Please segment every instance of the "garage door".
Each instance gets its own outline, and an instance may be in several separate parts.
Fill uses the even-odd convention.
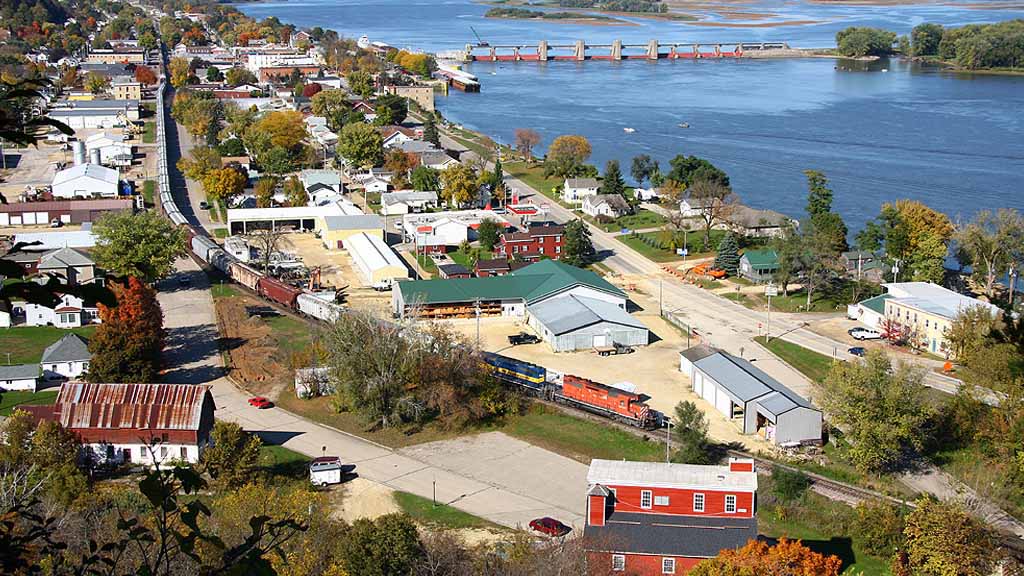
[[[9,226],[10,224],[10,215],[7,213],[0,213],[0,226]]]
[[[607,335],[593,335],[593,347],[603,347],[608,345],[607,340],[608,340]]]
[[[695,371],[693,382],[693,392],[699,396],[702,396],[703,377],[701,373]]]
[[[48,212],[36,212],[36,220],[38,224],[44,224],[49,223]]]
[[[703,385],[702,396],[704,399],[713,404],[715,403],[715,396],[716,386],[713,381],[705,381]]]
[[[36,224],[36,214],[32,212],[27,212],[22,214],[22,223],[25,225],[32,225]]]
[[[716,404],[716,408],[722,413],[728,417],[731,417],[731,412],[732,404],[731,399],[728,395],[723,393],[718,395]]]
[[[67,224],[71,223],[71,215],[69,214],[62,214],[60,218],[61,222]]]

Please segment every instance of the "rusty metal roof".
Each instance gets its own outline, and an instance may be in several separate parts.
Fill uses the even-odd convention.
[[[211,394],[209,386],[178,384],[102,384],[73,382],[62,385],[55,404],[56,419],[65,427],[71,429],[86,429],[199,430],[205,398]]]

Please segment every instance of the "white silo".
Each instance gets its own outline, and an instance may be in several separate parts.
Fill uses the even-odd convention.
[[[90,151],[90,163],[98,165],[102,164],[101,163],[101,151],[99,148],[95,148]]]
[[[85,142],[81,141],[74,141],[72,144],[74,164],[79,165],[85,164],[87,161]]]

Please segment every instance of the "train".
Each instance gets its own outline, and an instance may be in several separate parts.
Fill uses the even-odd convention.
[[[482,352],[481,357],[485,366],[497,379],[520,388],[528,395],[562,404],[642,429],[654,429],[664,427],[668,422],[663,414],[649,407],[640,395],[630,388],[613,386],[568,374],[557,377],[550,375],[544,367],[491,352]]]
[[[188,249],[197,259],[224,274],[232,280],[247,288],[261,297],[306,316],[325,322],[332,322],[347,311],[345,307],[335,303],[333,293],[317,293],[292,286],[278,279],[258,271],[242,262],[227,252],[200,230],[190,226],[175,201],[171,192],[166,146],[158,146],[157,167],[159,194],[162,209],[171,221],[186,231]],[[161,76],[157,89],[157,142],[165,142],[166,118],[167,110],[163,103],[166,86],[166,77]]]

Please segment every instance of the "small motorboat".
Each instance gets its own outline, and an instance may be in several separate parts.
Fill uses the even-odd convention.
[[[624,132],[629,133],[634,133],[635,131],[635,129],[630,127],[627,127],[623,128]]]
[[[684,122],[680,123],[678,125],[679,128],[689,128],[690,126],[688,123]]]

